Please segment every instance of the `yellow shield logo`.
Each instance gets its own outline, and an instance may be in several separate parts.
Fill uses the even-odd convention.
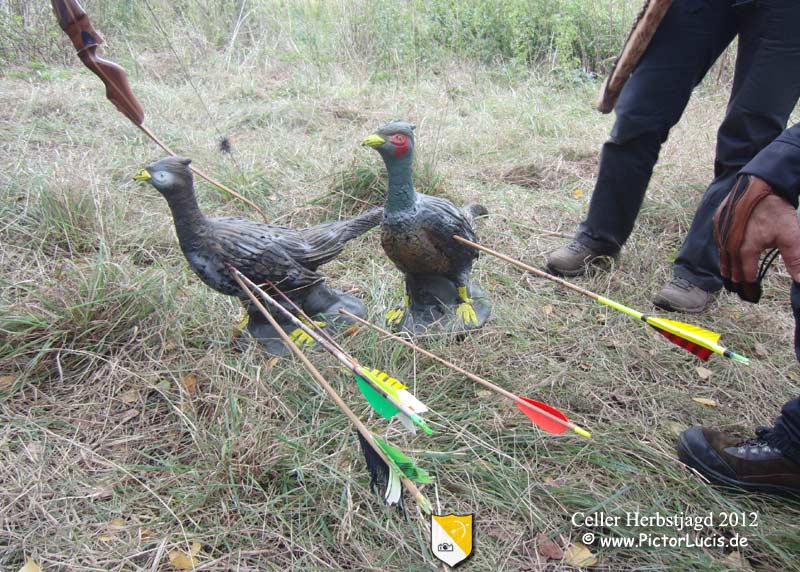
[[[454,567],[464,561],[471,555],[473,547],[473,515],[431,515],[431,550],[436,557],[450,566]]]

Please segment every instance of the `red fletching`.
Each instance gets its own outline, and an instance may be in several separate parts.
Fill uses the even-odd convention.
[[[526,406],[519,402],[516,402],[517,407],[535,424],[540,428],[545,431],[552,434],[559,434],[564,433],[568,429],[567,425],[555,421],[546,416],[541,413],[543,411],[561,420],[565,423],[569,423],[567,417],[560,411],[544,403],[523,397],[519,398],[533,407]]]
[[[661,329],[651,324],[652,327],[674,344],[693,354],[702,360],[707,361],[713,352],[707,348],[699,345],[674,334]]]

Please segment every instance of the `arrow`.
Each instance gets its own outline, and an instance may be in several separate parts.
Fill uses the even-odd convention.
[[[689,324],[659,317],[646,315],[631,308],[578,286],[567,281],[462,237],[453,235],[454,239],[475,249],[489,254],[531,273],[556,283],[634,318],[646,322],[673,343],[706,361],[712,353],[717,353],[736,362],[749,365],[750,359],[718,344],[721,334]]]
[[[353,372],[358,386],[365,398],[382,417],[390,420],[395,415],[410,432],[415,433],[415,426],[419,427],[427,434],[432,434],[432,430],[420,415],[429,409],[413,396],[402,383],[377,369],[369,370],[363,367],[327,336],[323,336],[295,316],[262,289],[234,267],[229,265],[229,269],[232,274],[243,281],[265,301],[293,323],[333,356],[346,367]],[[270,283],[272,288],[279,292],[274,284]]]
[[[96,49],[104,41],[102,37],[94,28],[88,16],[77,0],[50,0],[60,26],[73,43],[79,58],[105,85],[107,99],[141,131],[169,155],[177,155],[151,131],[144,123],[145,116],[143,107],[131,89],[125,69],[118,64],[97,56]],[[225,185],[217,181],[195,166],[190,164],[190,170],[208,182],[255,209],[266,222],[266,215],[256,204]]]
[[[492,391],[514,402],[521,411],[536,425],[546,432],[553,434],[561,434],[569,429],[586,438],[591,438],[591,433],[568,420],[565,414],[550,405],[529,398],[516,395],[495,384],[468,371],[422,348],[403,338],[365,320],[344,309],[339,309],[340,313],[363,325],[368,327],[412,349],[417,352],[450,368]]]
[[[229,266],[232,276],[251,301],[277,332],[286,346],[301,362],[303,366],[334,402],[356,429],[371,476],[371,488],[375,489],[378,484],[386,484],[384,498],[387,504],[399,504],[402,499],[402,487],[412,496],[421,510],[428,515],[432,512],[431,504],[414,483],[426,484],[432,481],[428,473],[416,466],[413,461],[399,450],[372,433],[345,403],[341,397],[308,359],[298,346],[292,342],[288,335],[245,283],[253,284],[243,274],[233,267]]]

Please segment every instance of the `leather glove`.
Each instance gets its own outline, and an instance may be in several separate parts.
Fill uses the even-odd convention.
[[[736,293],[745,301],[757,303],[762,295],[761,280],[771,261],[769,255],[759,273],[759,260],[763,251],[778,248],[790,274],[795,282],[800,282],[800,226],[795,208],[781,196],[777,195],[766,181],[752,175],[740,175],[732,190],[716,211],[713,222],[714,236],[720,251],[720,270],[726,289]]]

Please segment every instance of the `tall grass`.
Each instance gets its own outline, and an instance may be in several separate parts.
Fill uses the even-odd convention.
[[[593,73],[605,71],[619,48],[636,6],[624,0],[412,0],[401,2],[394,0],[209,0],[193,1],[141,0],[134,2],[119,0],[84,0],[84,5],[98,29],[121,41],[145,40],[147,48],[168,38],[184,49],[189,49],[197,57],[211,50],[236,51],[239,57],[274,56],[320,62],[367,63],[392,69],[453,57],[485,62],[548,63],[553,69],[577,69]],[[46,61],[64,58],[61,43],[48,3],[0,0],[0,24],[8,33],[0,43],[0,60],[11,64],[33,59]]]

